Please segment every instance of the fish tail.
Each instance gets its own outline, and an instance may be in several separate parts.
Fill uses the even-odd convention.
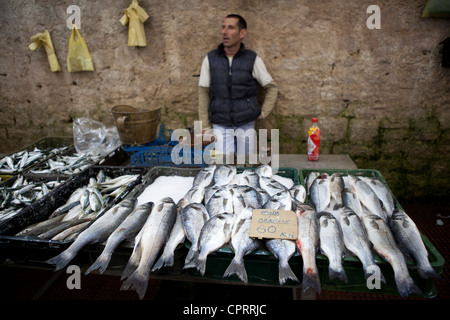
[[[198,254],[198,251],[193,248],[195,247],[191,246],[185,259],[185,261],[183,269],[194,268],[196,267],[196,263]]]
[[[227,277],[232,275],[235,274],[246,284],[248,283],[248,279],[246,270],[243,261],[239,259],[233,259],[224,273],[223,277]]]
[[[398,291],[402,298],[405,298],[414,293],[415,294],[421,297],[425,297],[421,290],[417,287],[413,280],[409,275],[405,277],[406,276],[401,276],[397,274],[396,273],[395,278],[395,279]]]
[[[206,258],[204,259],[199,259],[201,258],[197,259],[197,263],[196,265],[197,269],[200,273],[203,277],[204,276],[206,269],[206,260],[207,262]]]
[[[100,274],[104,274],[103,273],[106,269],[109,263],[111,258],[111,254],[108,254],[102,253],[92,265],[85,273],[85,275],[86,275],[95,270],[98,269]]]
[[[63,268],[73,259],[75,255],[73,251],[72,251],[68,249],[56,256],[46,261],[49,264],[55,265],[55,271],[57,271]]]
[[[437,279],[442,280],[442,278],[434,269],[430,264],[429,266],[421,267],[418,268],[418,272],[422,279],[432,279],[436,278]]]
[[[155,264],[152,269],[152,271],[155,271],[160,269],[164,266],[171,267],[169,266],[173,266],[174,262],[174,254],[173,252],[169,253],[170,254],[165,253],[162,255],[161,256]]]
[[[302,286],[304,293],[308,288],[312,288],[317,292],[315,293],[320,294],[321,290],[321,285],[319,277],[317,268],[305,268],[303,272]]]
[[[330,280],[337,278],[346,283],[348,282],[347,276],[345,270],[341,267],[337,268],[329,266],[329,276]]]
[[[299,282],[298,278],[297,277],[292,270],[288,263],[281,264],[280,262],[279,267],[279,281],[280,285],[282,285],[286,283],[288,279],[290,279],[294,281]]]
[[[140,299],[142,300],[147,290],[149,274],[147,273],[142,273],[140,269],[138,268],[124,281],[120,289],[121,290],[135,290],[137,293]]]

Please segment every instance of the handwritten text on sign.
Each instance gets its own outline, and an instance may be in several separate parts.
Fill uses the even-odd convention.
[[[296,240],[298,235],[297,215],[292,211],[267,209],[253,209],[252,218],[249,235],[250,237],[257,238],[283,239]]]

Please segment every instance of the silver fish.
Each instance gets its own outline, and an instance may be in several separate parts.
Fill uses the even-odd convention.
[[[295,242],[291,240],[281,239],[266,239],[265,242],[266,247],[270,250],[279,261],[278,267],[279,271],[279,281],[280,285],[284,284],[290,279],[296,282],[299,282],[297,277],[292,270],[289,264],[289,260],[295,253],[296,249]]]
[[[342,195],[343,195],[343,200],[344,206],[350,209],[356,213],[360,219],[362,219],[363,213],[363,209],[361,203],[355,193],[350,190],[351,189],[345,188]]]
[[[397,245],[394,237],[386,221],[377,215],[373,214],[364,214],[363,219],[364,225],[367,231],[369,240],[371,241],[376,252],[388,262],[392,266],[397,287],[400,295],[404,298],[408,296],[409,294],[414,293],[420,296],[424,295],[416,285],[410,275],[403,255]]]
[[[182,199],[186,200],[189,203],[199,203],[203,202],[205,193],[205,187],[204,187],[201,185],[196,185],[198,186],[193,186],[183,197]]]
[[[233,211],[238,217],[242,213],[246,214],[249,208],[254,209],[259,209],[263,206],[261,194],[257,190],[252,187],[248,186],[244,186],[240,185],[242,186],[237,186],[232,189],[232,195]]]
[[[336,205],[342,207],[343,205],[343,199],[342,195],[344,188],[344,182],[342,177],[341,174],[335,173],[334,173],[329,177],[330,181],[329,183],[330,189],[330,194],[331,200],[335,201]]]
[[[241,177],[240,175],[239,183],[240,185],[244,185],[249,186],[255,189],[256,189],[260,188],[259,177],[259,175],[254,171],[256,170],[247,169],[243,171]]]
[[[205,222],[209,219],[209,215],[204,205],[200,203],[194,203],[188,205],[182,209],[181,208],[180,214],[182,225],[185,232],[186,238],[190,241],[191,245],[189,249],[188,253],[185,259],[185,264],[184,268],[191,268],[195,267],[195,259],[198,253],[198,240],[202,229]]]
[[[361,204],[365,206],[371,214],[377,215],[386,221],[387,219],[387,215],[385,211],[381,207],[379,198],[373,191],[367,183],[356,177],[348,174],[348,179],[351,189],[355,194],[361,203]]]
[[[311,206],[304,204],[298,204],[294,207],[298,220],[298,237],[296,241],[297,248],[302,256],[303,262],[303,272],[302,287],[304,292],[309,288],[313,288],[320,295],[321,285],[318,270],[316,263],[316,253],[319,247],[319,229],[317,215],[315,211]]]
[[[289,190],[284,185],[274,179],[270,177],[264,176],[260,176],[260,180],[259,180],[261,188],[265,190],[271,196],[281,191]]]
[[[156,203],[149,216],[144,226],[143,232],[139,241],[135,246],[138,246],[137,254],[139,254],[140,258],[139,264],[135,270],[130,274],[121,286],[121,290],[135,290],[138,294],[139,298],[142,299],[146,292],[151,269],[166,241],[169,236],[175,222],[177,213],[177,207],[172,198],[166,197]],[[124,278],[124,274],[128,274],[134,266],[127,264],[121,278]]]
[[[348,279],[342,264],[342,259],[345,253],[345,246],[343,241],[341,228],[338,221],[331,213],[325,212],[321,212],[319,215],[319,230],[320,246],[321,252],[329,259],[329,278],[332,279],[337,278],[347,283]]]
[[[312,184],[316,178],[320,176],[320,172],[316,171],[312,171],[314,172],[310,172],[305,178],[305,183],[307,194],[308,196],[310,193]]]
[[[197,269],[203,277],[205,273],[207,256],[211,253],[219,249],[230,240],[232,228],[235,220],[235,214],[225,213],[220,213],[212,217],[206,221],[200,233],[198,241],[198,255],[195,263]]]
[[[86,272],[85,275],[97,269],[101,275],[107,268],[114,250],[124,241],[136,235],[140,231],[147,219],[153,207],[153,202],[147,202],[136,207],[114,231],[109,237],[102,252],[96,260]]]
[[[85,229],[67,249],[55,257],[48,260],[47,263],[55,265],[57,271],[65,267],[85,245],[101,242],[107,239],[107,238],[128,215],[134,208],[136,202],[136,198],[130,198],[123,201],[119,204],[111,208],[89,226],[89,228]]]
[[[193,184],[194,188],[196,186],[200,186],[204,188],[208,187],[213,183],[214,179],[214,173],[216,169],[216,165],[210,165],[202,169],[198,172],[194,178]]]
[[[216,168],[214,172],[214,185],[220,185],[220,186],[229,184],[235,177],[237,173],[237,169],[235,166],[227,165],[221,165]]]
[[[71,227],[66,229],[53,237],[51,240],[58,241],[69,241],[74,240],[76,236],[88,226],[91,221],[88,219],[87,221],[77,224]]]
[[[359,178],[365,181],[377,196],[382,203],[383,205],[384,210],[386,211],[387,217],[391,217],[396,207],[395,204],[392,194],[387,186],[382,182],[378,179],[369,177],[361,177]]]
[[[289,190],[291,197],[296,199],[299,201],[304,203],[306,199],[306,190],[304,186],[300,184],[298,185],[296,185],[292,186]]]
[[[224,186],[215,185],[213,186],[211,186],[205,189],[205,191],[203,203],[206,205],[217,190],[221,189]]]
[[[288,211],[292,209],[292,198],[290,193],[289,190],[285,190],[277,193],[271,196],[270,198],[263,206],[264,209],[285,210],[289,210]]]
[[[439,274],[434,270],[429,261],[428,256],[428,252],[424,244],[419,230],[414,222],[404,211],[396,209],[393,213],[390,222],[390,226],[398,245],[401,250],[407,257],[411,257],[415,260],[420,276],[425,279],[436,278],[440,278]]]
[[[168,267],[173,266],[174,262],[175,251],[179,245],[184,242],[186,237],[184,229],[180,212],[180,208],[177,213],[176,220],[163,251],[163,252],[153,267],[152,271],[158,270],[165,266]]]
[[[206,209],[210,217],[223,212],[233,213],[233,195],[229,187],[225,185],[218,189],[206,204]]]
[[[248,283],[248,278],[246,270],[244,264],[244,256],[262,247],[262,243],[261,240],[255,239],[249,237],[249,232],[251,223],[251,219],[239,219],[234,224],[231,236],[231,246],[234,252],[234,256],[231,262],[227,268],[224,273],[224,278],[235,274],[246,284]]]
[[[271,166],[267,165],[260,165],[262,166],[258,166],[255,170],[255,172],[259,177],[263,176],[271,178],[273,175],[273,171]]]
[[[325,211],[329,205],[331,200],[330,178],[329,180],[327,176],[323,177],[323,174],[321,177],[317,177],[314,181],[311,186],[310,192],[310,196],[309,200],[310,204],[314,206],[315,210],[318,212]]]
[[[360,217],[352,210],[348,208],[344,208],[339,220],[343,235],[343,240],[346,248],[361,261],[366,279],[375,274],[380,275],[380,279],[384,284],[386,282],[381,270],[374,260],[372,253],[371,244],[367,236],[367,233]]]

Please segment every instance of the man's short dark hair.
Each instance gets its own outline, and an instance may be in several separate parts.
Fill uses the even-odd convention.
[[[238,20],[238,25],[240,30],[243,29],[247,29],[247,24],[245,19],[241,16],[237,14],[230,14],[225,17],[227,18],[237,18]]]

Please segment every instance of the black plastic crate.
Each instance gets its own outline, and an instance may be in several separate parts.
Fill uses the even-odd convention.
[[[57,208],[66,203],[71,194],[78,188],[88,184],[90,178],[96,176],[100,170],[104,170],[107,176],[114,178],[126,174],[139,174],[138,179],[129,185],[124,192],[100,212],[99,217],[110,208],[122,200],[141,182],[142,177],[149,171],[145,168],[119,167],[108,167],[96,166],[70,179],[63,185],[58,188],[48,197],[44,201],[40,201],[24,209],[20,214],[0,225],[0,258],[8,258],[14,261],[31,262],[44,261],[65,250],[74,241],[66,241],[44,240],[36,237],[24,236],[14,236],[20,231],[30,225],[47,219]]]

